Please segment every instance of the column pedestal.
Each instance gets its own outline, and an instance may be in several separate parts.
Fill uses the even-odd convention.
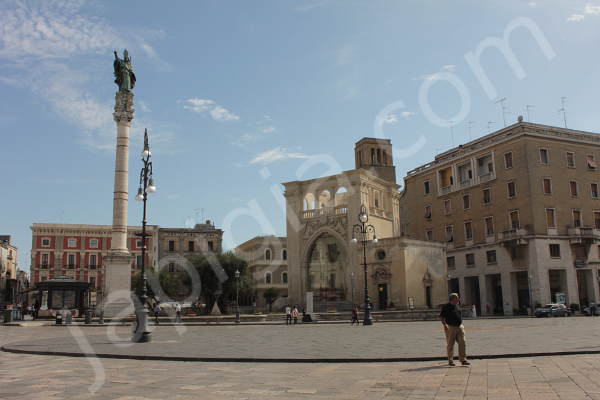
[[[130,285],[131,279],[131,255],[127,253],[108,254],[104,259],[105,265],[105,292],[107,295],[103,300],[103,309],[104,317],[112,318],[125,317],[129,316],[134,313],[134,308],[131,296],[131,289]]]

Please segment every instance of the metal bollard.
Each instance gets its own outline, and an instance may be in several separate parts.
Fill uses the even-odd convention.
[[[58,325],[62,325],[62,315],[61,313],[57,313],[56,315],[56,319],[55,324]]]

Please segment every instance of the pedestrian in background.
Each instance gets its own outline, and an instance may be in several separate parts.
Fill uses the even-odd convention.
[[[295,305],[292,310],[291,315],[293,319],[294,323],[294,325],[297,324],[298,317],[299,315],[299,311],[297,306]]]
[[[290,306],[289,304],[285,306],[286,320],[286,325],[291,325],[292,321],[292,311]]]
[[[181,305],[178,303],[177,302],[175,306],[176,316],[176,323],[181,323]]]
[[[447,344],[447,353],[449,366],[454,366],[454,347],[455,343],[458,343],[459,353],[459,359],[462,365],[466,366],[471,364],[466,357],[466,348],[464,327],[462,323],[462,316],[459,304],[459,296],[456,292],[449,295],[449,302],[443,306],[441,311],[440,316],[445,332]]]
[[[161,311],[161,309],[158,303],[157,301],[153,309],[155,320],[156,325],[159,325],[159,314]]]
[[[354,325],[355,322],[358,326],[359,325],[358,314],[358,309],[356,305],[357,304],[353,304],[352,311],[352,316],[351,325]]]

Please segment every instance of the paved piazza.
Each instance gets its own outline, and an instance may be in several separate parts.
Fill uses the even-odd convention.
[[[448,368],[443,361],[350,363],[261,363],[155,361],[47,356],[0,352],[0,398],[5,399],[216,399],[552,399],[600,399],[600,355],[595,354],[474,360],[471,367]],[[161,327],[155,331],[155,342],[143,345],[157,354],[169,353],[179,346],[182,352],[197,355],[212,349],[208,354],[238,355],[251,354],[273,348],[272,357],[285,348],[287,357],[298,358],[321,351],[320,357],[332,358],[339,350],[358,357],[365,353],[393,356],[400,355],[399,345],[405,354],[444,354],[439,322],[379,323],[372,327],[352,327],[344,325],[182,327]],[[597,351],[600,337],[597,333],[600,318],[577,318],[553,319],[507,319],[466,321],[470,349],[482,354],[489,346],[487,353],[518,353],[515,349],[555,351]],[[106,327],[67,328],[63,327],[0,327],[0,344],[19,342],[32,344],[64,338],[74,333],[82,346],[100,336],[107,344]],[[126,335],[128,327],[116,327],[116,334]]]

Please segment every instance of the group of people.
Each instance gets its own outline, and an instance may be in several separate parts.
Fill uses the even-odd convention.
[[[293,319],[293,324],[297,324],[298,319],[300,312],[297,305],[294,305],[292,309],[289,304],[285,306],[286,320],[286,325],[291,325]]]
[[[182,322],[181,317],[182,308],[180,304],[178,302],[174,304],[175,318],[175,323],[180,323]],[[156,325],[159,325],[159,316],[162,311],[162,309],[159,304],[160,303],[156,302],[153,308],[154,317]]]

